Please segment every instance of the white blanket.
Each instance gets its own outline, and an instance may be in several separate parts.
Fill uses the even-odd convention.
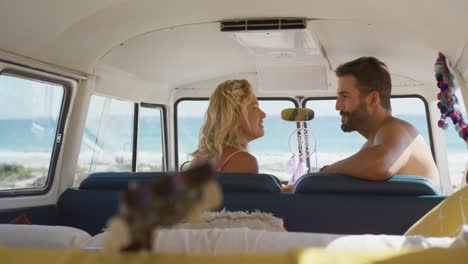
[[[161,253],[196,254],[208,254],[213,255],[236,254],[275,253],[283,253],[292,249],[309,247],[324,248],[331,250],[382,250],[389,251],[410,248],[421,248],[440,247],[463,246],[468,244],[468,225],[465,225],[461,234],[456,238],[429,238],[418,236],[372,235],[346,235],[286,232],[273,232],[243,228],[209,229],[196,230],[192,229],[172,229],[162,230],[158,232],[155,251]],[[62,249],[74,247],[79,248],[100,248],[106,232],[93,237],[81,230],[69,227],[26,225],[0,225],[0,245],[15,247]]]
[[[261,230],[277,232],[281,232],[285,231],[283,220],[274,216],[270,213],[265,213],[257,211],[251,212],[236,211],[234,212],[226,211],[224,209],[218,212],[205,212],[202,216],[202,222],[198,224],[190,223],[186,223],[178,224],[170,229],[210,229],[217,228],[221,229],[228,228],[241,228],[245,227],[254,230]]]
[[[245,228],[233,228],[229,229],[214,229],[192,230],[179,229],[177,230],[159,230],[157,237],[157,241],[155,251],[161,253],[196,254],[208,254],[213,255],[236,254],[271,253],[283,253],[292,249],[310,247],[326,248],[330,250],[399,250],[405,248],[415,248],[448,247],[454,242],[454,238],[427,238],[416,236],[407,237],[403,236],[383,235],[344,235],[309,233],[281,232],[270,232],[266,231],[252,230]],[[103,237],[107,234],[103,233],[92,238],[88,246],[92,248],[101,246]]]

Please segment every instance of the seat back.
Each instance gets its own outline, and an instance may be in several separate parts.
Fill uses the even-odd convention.
[[[118,212],[119,196],[119,191],[115,190],[83,190],[76,188],[71,188],[67,190],[60,196],[57,207],[58,211],[57,224],[61,225],[73,227],[86,231],[93,236],[102,231],[105,227],[109,219]]]
[[[404,195],[438,195],[439,191],[428,179],[420,176],[398,175],[393,176],[385,181],[373,181],[358,179],[349,176],[337,174],[312,173],[305,175],[298,179],[293,188],[293,193],[338,193],[361,194],[373,194]]]
[[[282,191],[281,184],[278,178],[272,175],[268,174],[237,173],[218,173],[218,179],[222,188],[224,192],[259,192],[278,193]]]
[[[100,172],[98,173],[92,173],[80,183],[79,189],[84,190],[127,190],[129,182],[134,181],[143,181],[154,180],[165,174],[162,172]]]
[[[417,178],[410,178],[410,183],[405,183],[404,177],[395,177],[389,182],[365,182],[344,176],[340,176],[325,178],[304,177],[298,180],[294,189],[295,193],[283,193],[277,181],[274,176],[265,174],[219,174],[219,180],[224,191],[224,201],[221,208],[231,211],[257,211],[268,212],[278,217],[283,218],[285,227],[288,231],[349,234],[392,234],[401,235],[416,221],[445,198],[436,194],[425,181]],[[101,231],[110,217],[118,212],[119,190],[124,190],[128,185],[128,181],[137,179],[132,173],[121,174],[117,173],[95,174],[93,181],[89,180],[78,188],[70,188],[62,194],[58,203],[58,224],[79,228],[93,235]],[[161,173],[143,175],[140,180],[146,180],[159,177]],[[407,187],[397,188],[404,184],[415,185],[411,188]]]

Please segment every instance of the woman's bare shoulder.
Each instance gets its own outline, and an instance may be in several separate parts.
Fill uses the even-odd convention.
[[[223,172],[248,173],[258,173],[258,166],[257,159],[251,154],[247,152],[239,152],[230,159],[224,167],[222,171]]]
[[[196,167],[197,166],[208,163],[212,164],[213,168],[215,165],[215,163],[213,159],[205,158],[196,157],[191,161],[189,161],[189,165],[184,167],[183,169]]]

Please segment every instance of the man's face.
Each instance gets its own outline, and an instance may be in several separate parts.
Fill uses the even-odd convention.
[[[340,113],[341,117],[341,127],[344,132],[351,132],[357,130],[365,125],[369,117],[366,100],[361,95],[359,90],[357,86],[358,83],[355,77],[351,75],[346,75],[338,78],[338,89],[337,93],[338,95],[335,108]]]

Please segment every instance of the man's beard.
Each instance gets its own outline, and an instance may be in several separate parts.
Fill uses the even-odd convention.
[[[340,115],[342,116],[346,116],[347,121],[346,122],[341,124],[341,129],[345,132],[351,132],[356,130],[363,125],[368,118],[369,118],[369,114],[366,109],[366,106],[364,102],[363,102],[359,105],[358,109],[352,112],[346,112],[340,111]]]

